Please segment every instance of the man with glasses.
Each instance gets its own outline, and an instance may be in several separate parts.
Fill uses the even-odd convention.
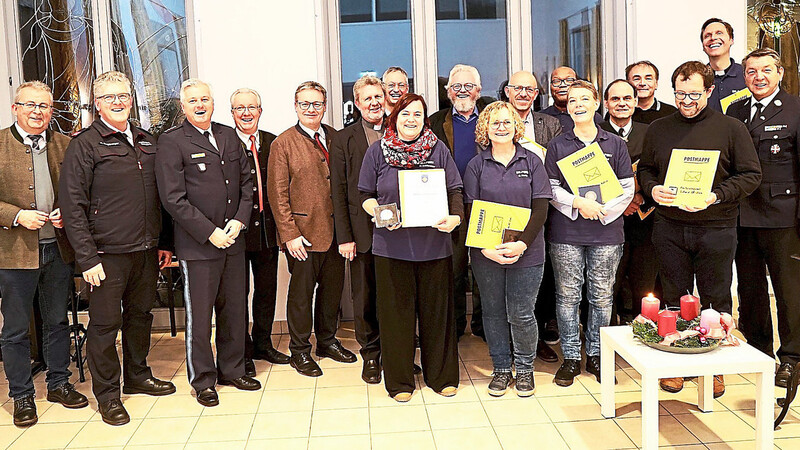
[[[722,111],[721,100],[738,91],[745,89],[745,81],[742,66],[734,61],[729,54],[734,41],[734,31],[730,23],[718,18],[710,18],[702,24],[700,36],[703,50],[709,58],[709,67],[713,70],[714,78],[714,89],[709,98],[709,106],[718,111]]]
[[[308,81],[299,85],[295,92],[295,109],[299,123],[280,134],[273,143],[268,164],[268,190],[269,202],[276,221],[280,244],[285,247],[291,276],[287,298],[287,316],[290,338],[290,365],[302,375],[313,377],[323,375],[319,365],[312,359],[310,338],[312,326],[316,335],[316,354],[320,357],[328,357],[338,362],[353,363],[358,359],[336,339],[338,317],[344,280],[344,259],[339,253],[335,238],[333,205],[331,197],[331,178],[329,150],[337,132],[333,128],[321,123],[326,110],[327,91],[320,83]]]
[[[574,69],[566,66],[560,66],[551,73],[550,80],[550,93],[553,99],[553,104],[540,112],[557,118],[561,124],[564,131],[572,130],[574,126],[573,121],[567,111],[567,99],[569,88],[578,78]],[[594,122],[599,126],[603,120],[599,113],[595,112],[594,117]]]
[[[679,66],[672,75],[672,83],[679,114],[671,115],[650,124],[645,135],[642,154],[638,169],[638,175],[643,194],[658,203],[652,236],[663,286],[663,298],[667,306],[679,307],[679,298],[694,289],[695,277],[700,297],[705,307],[713,306],[717,311],[732,313],[732,301],[730,289],[732,281],[732,264],[737,244],[737,223],[740,202],[757,188],[761,180],[761,166],[746,126],[738,120],[723,115],[707,106],[713,89],[714,74],[710,67],[698,61],[689,61]],[[664,183],[673,149],[716,150],[720,152],[719,159],[711,190],[702,207],[675,204],[675,194]],[[660,386],[669,392],[679,392],[683,386],[683,378],[661,379]],[[725,391],[723,376],[717,375],[714,379],[714,398],[722,395]]]
[[[671,114],[677,111],[675,107],[661,102],[655,98],[655,92],[658,88],[659,72],[657,67],[650,61],[643,60],[629,65],[625,68],[626,78],[635,88],[638,99],[638,103],[632,118],[634,122],[645,124],[649,124],[657,119]]]
[[[248,376],[256,376],[253,359],[265,360],[273,364],[288,364],[290,358],[274,348],[271,337],[276,305],[278,258],[277,230],[267,197],[267,167],[271,143],[275,140],[275,135],[258,129],[259,122],[262,111],[260,95],[254,90],[246,88],[239,88],[231,96],[231,109],[237,133],[250,164],[250,170],[253,180],[253,210],[245,234],[246,249],[245,254],[246,266],[252,269],[253,279],[252,315],[253,319],[252,332],[249,331],[249,302],[245,301],[245,338],[246,342],[245,357],[245,371]],[[246,276],[246,294],[250,293],[250,277]]]
[[[430,116],[430,125],[432,130],[449,148],[462,178],[470,161],[481,149],[475,141],[475,131],[479,114],[494,99],[480,97],[481,87],[480,75],[475,67],[458,64],[451,69],[446,87],[447,96],[452,106],[442,109]],[[469,278],[468,250],[465,244],[468,227],[458,227],[457,232],[452,233],[453,245],[454,296],[457,334],[459,338],[466,332],[466,295]],[[480,299],[477,283],[472,283],[472,303],[473,307],[470,327],[473,334],[482,338],[484,337]]]
[[[385,115],[388,117],[392,112],[394,107],[402,96],[408,93],[410,88],[407,72],[400,67],[392,66],[385,71],[382,77],[382,82],[386,93],[385,108]]]
[[[93,83],[94,102],[99,118],[72,140],[63,163],[60,196],[66,232],[75,251],[76,264],[89,286],[89,323],[87,333],[87,354],[93,389],[103,421],[112,425],[121,425],[129,422],[130,418],[120,400],[120,373],[123,379],[125,394],[167,395],[176,392],[172,382],[156,379],[146,361],[149,352],[153,305],[159,269],[170,263],[172,255],[171,226],[167,217],[163,217],[156,186],[155,173],[156,140],[153,136],[128,121],[133,103],[130,81],[123,73],[111,71],[100,75]],[[116,346],[116,337],[122,329],[123,367],[121,372]]]
[[[246,282],[245,240],[240,234],[245,224],[250,222],[253,211],[253,184],[250,164],[235,131],[227,126],[213,122],[214,101],[210,85],[198,79],[188,79],[181,84],[180,97],[181,108],[186,118],[183,123],[163,133],[159,138],[156,172],[160,197],[175,223],[175,246],[184,279],[184,300],[186,307],[186,359],[188,379],[196,394],[197,402],[206,407],[218,406],[219,400],[215,385],[231,385],[240,390],[260,390],[260,382],[245,373],[245,336],[246,332],[245,305],[247,299]],[[216,359],[211,347],[212,315],[216,317],[215,343]]]
[[[38,81],[25,82],[17,88],[12,109],[16,120],[12,126],[0,131],[0,260],[0,289],[3,298],[0,304],[3,320],[0,342],[4,358],[3,366],[8,380],[9,395],[13,400],[13,423],[21,428],[38,422],[31,365],[29,330],[34,300],[38,299],[43,320],[44,356],[47,367],[47,401],[60,403],[67,408],[81,408],[88,405],[87,397],[76,391],[69,381],[70,345],[67,318],[67,303],[72,285],[72,265],[73,255],[64,235],[62,214],[57,206],[61,166],[70,138],[48,130],[51,119],[53,99],[50,87]]]
[[[529,71],[520,71],[513,74],[504,90],[510,102],[522,119],[525,125],[525,135],[518,141],[523,147],[536,154],[544,162],[546,148],[550,140],[562,133],[562,126],[556,118],[540,112],[533,111],[533,105],[539,93],[536,77]],[[546,362],[558,362],[558,355],[548,346],[558,344],[560,340],[556,318],[555,305],[555,283],[553,270],[549,258],[549,252],[545,252],[546,257],[542,281],[539,290],[535,310],[540,338],[537,347],[536,357]]]

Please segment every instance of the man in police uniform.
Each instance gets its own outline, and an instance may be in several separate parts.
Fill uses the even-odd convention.
[[[777,386],[786,387],[794,366],[800,359],[800,291],[799,262],[790,257],[800,252],[800,239],[798,232],[800,173],[798,133],[800,126],[800,99],[779,88],[784,72],[779,56],[773,49],[756,49],[743,59],[745,82],[753,98],[731,105],[727,114],[743,121],[748,127],[760,159],[763,177],[759,188],[741,203],[740,208],[736,261],[739,297],[739,323],[741,330],[750,344],[773,357],[773,334],[766,268],[775,291],[780,347],[777,353],[780,363],[775,380]]]
[[[181,106],[186,118],[183,124],[167,131],[158,139],[161,150],[157,155],[156,172],[160,196],[165,207],[175,221],[175,249],[181,265],[185,283],[187,375],[200,404],[207,407],[216,406],[220,402],[214,384],[232,385],[241,390],[259,390],[261,383],[245,374],[244,362],[245,346],[245,311],[246,291],[245,240],[239,237],[242,227],[251,220],[253,188],[249,162],[234,129],[211,121],[214,106],[210,86],[201,80],[189,79],[182,83],[180,92]],[[211,346],[211,314],[216,312],[216,365]]]
[[[150,346],[150,336],[153,317],[150,311],[153,305],[159,268],[169,263],[172,258],[170,228],[162,226],[162,213],[157,191],[154,170],[156,142],[152,135],[128,122],[133,101],[130,81],[123,73],[112,71],[100,75],[92,84],[95,106],[100,117],[71,141],[64,159],[60,183],[61,205],[67,235],[76,253],[76,263],[89,287],[89,323],[87,333],[87,354],[93,389],[103,421],[112,425],[121,425],[129,422],[130,418],[120,400],[120,363],[116,348],[117,332],[122,329],[124,394],[166,395],[176,392],[173,383],[154,378],[146,360]]]
[[[260,95],[252,89],[242,88],[236,90],[231,96],[231,110],[236,127],[236,133],[242,144],[250,165],[253,182],[253,194],[254,198],[252,214],[245,233],[246,249],[245,253],[246,265],[252,268],[254,287],[252,302],[253,330],[248,333],[249,313],[248,302],[244,302],[246,323],[245,331],[246,349],[245,368],[248,376],[255,376],[254,359],[266,360],[273,364],[288,364],[290,358],[274,348],[271,337],[276,305],[278,259],[279,251],[275,221],[269,206],[267,195],[267,166],[271,144],[276,135],[257,129],[262,111]],[[246,275],[248,295],[250,277]]]

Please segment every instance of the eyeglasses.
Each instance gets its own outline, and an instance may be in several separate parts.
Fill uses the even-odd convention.
[[[309,110],[313,105],[313,109],[319,111],[323,109],[326,103],[322,102],[307,102],[299,101],[295,104],[302,110]]]
[[[513,125],[513,122],[509,120],[504,120],[506,121],[495,121],[491,123],[490,124],[493,130],[499,130],[501,127],[507,129],[511,129]]]
[[[399,90],[403,90],[407,89],[409,85],[406,83],[390,83],[385,85],[388,90],[395,90],[395,89]]]
[[[262,107],[258,106],[251,105],[246,107],[244,106],[239,106],[232,108],[232,110],[239,114],[243,114],[246,111],[253,113],[261,109],[261,108]]]
[[[568,77],[570,78],[563,78],[565,79],[557,78],[551,78],[550,83],[552,86],[556,86],[557,87],[563,85],[570,86],[575,83],[576,79],[577,78]]]
[[[472,83],[468,83],[460,84],[462,83],[458,83],[450,86],[450,89],[454,91],[454,92],[458,92],[462,90],[462,89],[467,92],[471,92],[477,85]]]
[[[677,91],[674,93],[674,97],[678,100],[684,100],[687,96],[690,100],[695,101],[699,100],[702,96],[704,92],[694,92],[688,93]]]
[[[511,89],[516,93],[520,93],[525,92],[530,95],[532,95],[538,92],[538,88],[529,86],[511,85],[510,84],[506,86]]]
[[[22,107],[26,111],[33,111],[37,108],[42,112],[48,112],[52,107],[51,105],[44,103],[36,104],[32,102],[20,103],[22,102],[15,102],[15,105]]]
[[[111,104],[118,100],[124,103],[132,99],[131,93],[121,93],[119,94],[109,94],[97,97],[99,99],[103,100],[107,104]]]

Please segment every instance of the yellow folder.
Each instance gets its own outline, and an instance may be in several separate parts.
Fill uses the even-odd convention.
[[[735,102],[751,97],[751,92],[746,88],[736,92],[725,97],[720,100],[721,107],[723,114],[725,114],[730,105]]]
[[[623,189],[613,170],[598,143],[594,143],[557,161],[558,166],[565,178],[573,194],[578,196],[581,188],[587,186],[599,185],[602,198],[597,200],[604,204],[624,194]]]
[[[502,243],[503,230],[507,228],[520,231],[524,230],[529,220],[531,212],[530,208],[525,208],[479,200],[475,200],[472,204],[472,208],[469,220],[466,246],[480,248],[494,248]]]
[[[663,185],[677,194],[672,206],[678,207],[682,205],[694,207],[705,207],[705,202],[710,193],[720,154],[719,150],[705,150],[673,149],[664,183]]]

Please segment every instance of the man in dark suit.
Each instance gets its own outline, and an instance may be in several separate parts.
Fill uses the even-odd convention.
[[[268,193],[270,206],[276,221],[281,245],[285,245],[288,255],[287,260],[291,274],[287,298],[287,315],[290,337],[290,365],[303,375],[313,377],[322,376],[322,371],[310,355],[312,322],[317,341],[316,355],[347,363],[357,362],[357,358],[336,339],[341,298],[343,288],[345,263],[335,243],[333,205],[331,199],[329,152],[336,130],[322,123],[327,95],[325,88],[317,82],[307,81],[298,86],[295,93],[295,109],[298,119],[297,124],[280,134],[272,144],[268,166]]]
[[[646,204],[638,184],[633,199],[624,213],[625,242],[623,246],[623,253],[617,273],[614,289],[614,298],[615,314],[626,320],[631,320],[640,313],[641,304],[639,299],[654,291],[657,274],[657,262],[651,239],[653,219],[651,213],[654,205]],[[637,105],[637,89],[628,80],[616,79],[609,84],[604,93],[604,105],[609,114],[609,120],[600,125],[603,129],[619,135],[626,143],[631,160],[636,167],[641,156],[643,143],[647,125],[636,122],[632,118]],[[613,315],[612,321],[616,320]]]
[[[247,375],[255,377],[255,366],[252,359],[266,360],[273,364],[288,364],[290,358],[274,348],[271,337],[276,305],[277,279],[279,249],[277,242],[277,231],[266,193],[267,185],[267,168],[270,146],[276,135],[257,129],[262,111],[260,95],[252,89],[242,88],[236,90],[231,96],[231,109],[236,127],[236,133],[242,144],[250,165],[250,170],[253,180],[253,194],[254,198],[252,214],[245,233],[246,249],[245,253],[246,265],[252,269],[254,286],[252,302],[253,327],[251,333],[248,326],[250,314],[248,306],[249,302],[245,302],[245,313],[246,323],[245,330],[246,348],[245,367]],[[250,278],[248,273],[246,291],[250,291]]]
[[[360,194],[357,187],[362,162],[368,147],[381,139],[383,130],[385,95],[380,79],[367,75],[356,81],[353,88],[355,103],[361,114],[361,120],[339,132],[331,147],[331,186],[335,223],[335,230],[339,253],[350,262],[351,286],[356,339],[360,345],[363,362],[362,378],[366,383],[376,384],[381,381],[380,350],[379,333],[376,311],[376,294],[374,264],[371,252],[373,225],[370,217],[360,206]]]
[[[635,122],[646,124],[650,124],[657,119],[677,112],[677,108],[671,105],[659,101],[655,96],[655,92],[658,88],[659,74],[658,68],[651,61],[643,60],[631,64],[627,66],[625,71],[627,80],[636,88],[638,102],[632,117]]]
[[[740,204],[738,246],[735,259],[738,279],[740,329],[751,345],[773,357],[773,334],[767,276],[767,268],[775,294],[780,345],[777,353],[780,363],[775,380],[775,384],[785,388],[792,375],[793,368],[800,359],[800,293],[799,262],[792,259],[791,255],[800,253],[800,238],[798,234],[798,200],[800,196],[800,99],[781,89],[780,85],[784,72],[779,55],[773,49],[756,49],[743,59],[744,78],[753,98],[732,104],[726,113],[745,123],[752,137],[761,165],[763,177],[760,186]]]
[[[520,142],[522,146],[536,154],[544,162],[547,144],[562,132],[562,126],[558,119],[549,115],[533,111],[533,105],[539,93],[538,83],[533,74],[527,71],[520,71],[513,74],[504,90],[509,102],[513,105],[525,124],[525,133]],[[538,295],[535,312],[539,329],[539,341],[537,345],[537,358],[547,362],[558,362],[558,356],[549,345],[556,345],[560,342],[555,309],[555,284],[554,275],[548,251],[546,257],[543,276]]]
[[[261,383],[245,374],[244,362],[245,344],[245,311],[246,291],[245,240],[238,237],[242,227],[251,220],[252,212],[253,187],[249,163],[234,130],[227,126],[211,122],[214,105],[210,87],[201,80],[189,79],[182,83],[180,92],[181,106],[186,119],[182,125],[172,128],[160,136],[156,164],[156,172],[160,197],[165,207],[175,221],[175,245],[185,282],[187,372],[190,383],[195,390],[198,402],[207,408],[220,403],[214,384],[232,385],[241,390],[259,390]],[[216,365],[214,360],[210,341],[212,313],[216,313]]]

